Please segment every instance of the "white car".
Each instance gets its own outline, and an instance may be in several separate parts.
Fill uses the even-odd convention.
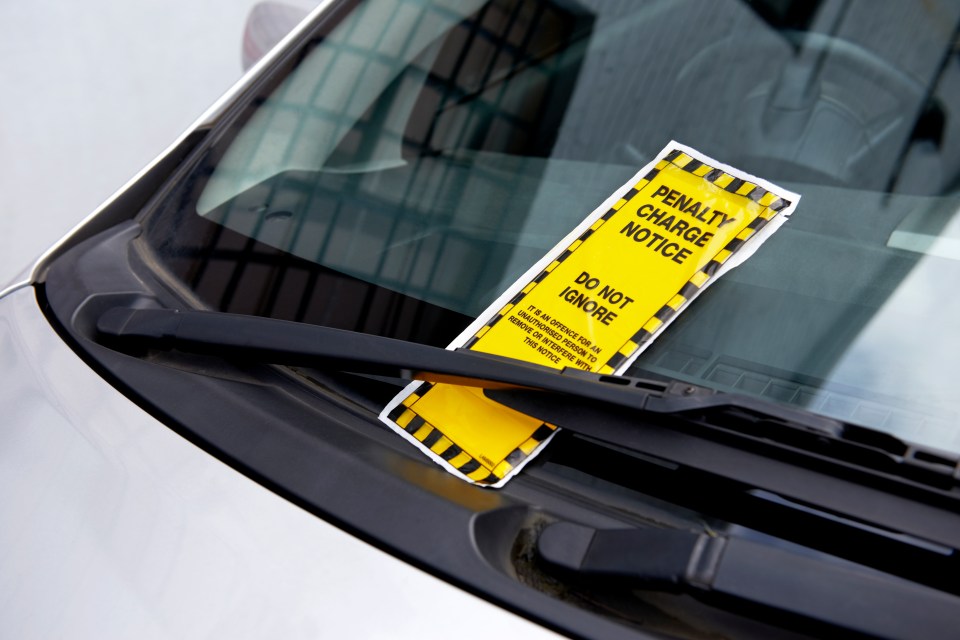
[[[814,637],[952,638],[960,615],[960,413],[954,284],[960,276],[960,59],[956,56],[960,2],[880,1],[368,0],[324,3],[164,153],[0,295],[0,638],[371,637],[795,638]],[[758,252],[695,301],[623,377],[574,374],[443,347],[672,138],[803,194],[800,209]],[[489,397],[562,428],[542,453],[499,490],[472,485],[448,473],[379,421],[378,414],[411,378],[437,377],[486,388]]]

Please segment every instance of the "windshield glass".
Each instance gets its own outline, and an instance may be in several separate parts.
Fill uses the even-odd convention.
[[[776,400],[886,431],[918,443],[958,451],[956,375],[960,305],[949,293],[960,274],[960,117],[959,3],[942,1],[823,0],[810,3],[769,0],[369,0],[324,22],[296,62],[222,131],[183,181],[146,218],[146,241],[159,260],[205,307],[315,323],[443,346],[671,139],[803,195],[792,219],[751,258],[707,290],[639,359],[630,374],[652,373]]]

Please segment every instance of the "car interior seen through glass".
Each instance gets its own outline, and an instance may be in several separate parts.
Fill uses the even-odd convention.
[[[960,59],[955,52],[958,3],[726,1],[641,2],[507,0],[429,3],[376,0],[364,4],[307,49],[290,75],[266,92],[208,152],[182,187],[147,217],[149,249],[207,305],[216,309],[315,323],[444,346],[509,285],[671,138],[803,194],[802,208],[759,254],[716,284],[637,363],[633,369],[785,402],[953,451],[960,450],[953,347],[960,302],[944,294],[960,273],[956,190],[960,173]]]

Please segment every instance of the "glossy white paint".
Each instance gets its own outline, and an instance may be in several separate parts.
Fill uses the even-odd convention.
[[[479,636],[533,639],[557,636],[538,626],[434,578],[358,540],[280,498],[215,459],[160,424],[95,374],[55,333],[40,312],[31,286],[9,292],[0,302],[0,551],[0,637],[21,639],[80,638],[315,638],[319,637],[444,639],[463,636],[467,620]]]
[[[53,243],[166,146],[241,75],[240,50],[245,19],[256,0],[210,0],[200,3],[178,0],[86,0],[80,3],[57,0],[32,0],[28,2],[0,2],[0,75],[3,99],[0,103],[0,283],[6,283],[16,272]]]
[[[122,194],[143,178],[145,174],[171,152],[196,129],[213,123],[227,105],[232,101],[262,72],[263,68],[280,55],[291,42],[318,16],[328,9],[333,4],[333,0],[316,0],[316,6],[301,23],[276,44],[277,45],[252,66],[221,96],[211,105],[163,151],[112,194],[96,209],[84,218],[60,239],[46,250],[35,262],[28,277],[18,276],[8,288],[36,282],[45,260],[81,228],[88,224],[99,215]]]

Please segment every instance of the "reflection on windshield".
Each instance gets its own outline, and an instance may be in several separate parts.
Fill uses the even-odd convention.
[[[955,52],[960,3],[947,1],[599,0],[371,0],[316,39],[294,71],[253,107],[196,172],[196,179],[151,221],[162,260],[213,308],[301,320],[443,345],[671,138],[803,195],[797,214],[755,256],[710,288],[637,363],[638,368],[808,407],[940,447],[960,448],[949,428],[959,408],[949,394],[956,305],[944,297],[955,263],[890,241],[914,212],[957,207],[952,194],[960,181],[960,60]],[[941,234],[945,220],[924,233]]]
[[[853,340],[836,363],[828,378],[837,385],[870,390],[871,395],[861,400],[832,394],[829,387],[819,392],[811,408],[842,418],[884,429],[916,442],[946,449],[960,450],[960,431],[957,427],[958,416],[956,339],[957,321],[960,317],[960,299],[951,294],[960,278],[960,263],[955,259],[928,256],[921,259]]]
[[[571,191],[572,180],[599,172],[593,163],[571,162],[559,176],[543,177],[547,165],[538,155],[550,146],[579,67],[579,55],[570,54],[571,45],[590,34],[590,13],[576,11],[577,4],[498,2],[387,3],[376,0],[336,30],[257,111],[236,138],[202,192],[197,207],[202,215],[247,237],[416,298],[475,315],[595,205],[596,194]],[[614,167],[611,188],[633,172],[630,167]],[[556,205],[571,197],[583,205],[557,212]]]

